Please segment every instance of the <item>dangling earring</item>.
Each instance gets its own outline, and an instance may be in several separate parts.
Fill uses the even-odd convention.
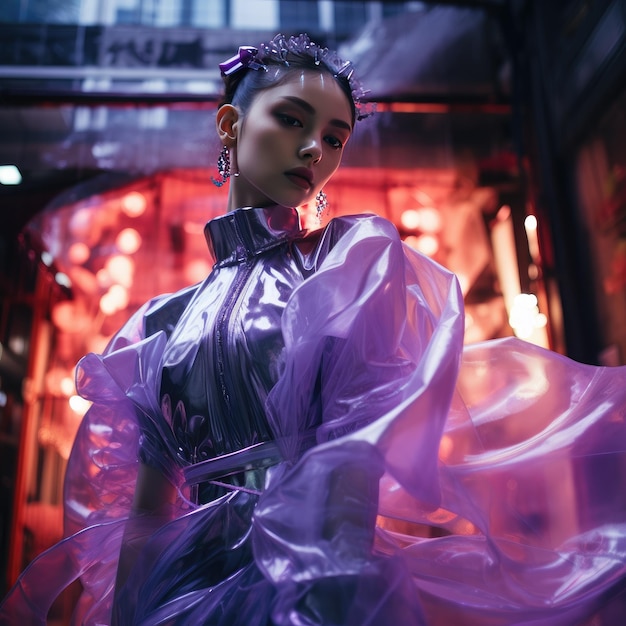
[[[328,202],[327,197],[324,191],[320,190],[317,194],[315,198],[316,206],[316,216],[320,225],[321,225],[322,221],[322,217],[324,213],[328,207]]]
[[[217,169],[221,179],[219,180],[211,176],[212,183],[218,187],[223,186],[231,176],[230,165],[230,157],[228,148],[224,145],[217,160]]]

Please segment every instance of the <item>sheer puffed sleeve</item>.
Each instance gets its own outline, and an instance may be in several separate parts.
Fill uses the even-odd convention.
[[[189,288],[176,294],[158,297],[143,305],[118,332],[101,355],[92,353],[82,358],[77,367],[77,388],[80,394],[92,403],[79,428],[67,469],[64,494],[66,534],[70,534],[93,523],[123,517],[130,509],[134,492],[139,457],[162,470],[166,476],[176,470],[168,445],[173,439],[164,431],[161,438],[156,431],[163,431],[163,420],[159,419],[158,394],[162,354],[168,336],[185,306],[193,295],[195,288]]]
[[[136,476],[139,433],[135,410],[102,362],[106,355],[112,355],[142,341],[144,337],[144,315],[152,303],[147,303],[125,325],[111,341],[102,357],[90,356],[77,368],[77,387],[87,399],[94,401],[80,425],[68,464],[64,489],[65,539],[38,557],[22,574],[0,607],[0,623],[46,624],[49,610],[54,599],[75,580],[80,578],[84,591],[75,612],[72,624],[108,623],[119,550],[124,530],[124,523],[132,501]]]
[[[438,506],[437,454],[460,361],[463,331],[462,301],[456,281],[450,273],[418,255],[407,255],[394,226],[378,217],[356,217],[314,274],[293,293],[283,318],[286,357],[284,372],[269,397],[269,415],[286,459],[294,459],[294,465],[276,468],[254,516],[256,555],[267,576],[273,580],[279,590],[273,618],[277,623],[294,623],[294,611],[315,623],[421,623],[420,611],[401,561],[374,554],[371,546],[378,507],[378,483],[382,473],[389,473],[416,497]],[[317,444],[295,460],[307,444],[307,437]]]
[[[82,396],[92,403],[79,428],[68,464],[64,486],[65,540],[41,556],[31,576],[28,569],[18,583],[25,601],[15,592],[8,601],[21,609],[26,607],[29,620],[35,612],[40,614],[41,624],[45,623],[51,600],[74,580],[80,577],[82,588],[81,598],[73,616],[73,624],[109,623],[119,551],[127,519],[133,501],[142,436],[156,428],[158,412],[155,389],[159,379],[158,370],[167,333],[194,290],[189,289],[172,296],[163,296],[150,301],[140,308],[112,339],[102,355],[90,354],[83,358],[77,366],[77,388]],[[41,571],[55,571],[55,576],[41,577]],[[172,464],[168,462],[167,471],[172,472]]]
[[[273,617],[278,624],[306,623],[403,624],[504,626],[515,623],[570,626],[596,617],[604,625],[626,620],[626,505],[622,478],[626,464],[626,369],[587,366],[513,338],[464,347],[462,301],[455,279],[445,270],[401,245],[392,227],[376,217],[354,221],[310,279],[295,291],[284,316],[285,368],[269,399],[269,414],[288,462],[274,469],[254,515],[254,544],[258,565],[277,588]]]

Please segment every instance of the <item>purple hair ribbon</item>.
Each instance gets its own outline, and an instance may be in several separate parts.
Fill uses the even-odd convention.
[[[254,59],[259,50],[252,46],[239,46],[238,53],[224,62],[219,64],[219,67],[222,73],[226,76],[230,75],[242,69],[248,68],[257,70],[260,69],[267,69],[265,65],[259,63]]]

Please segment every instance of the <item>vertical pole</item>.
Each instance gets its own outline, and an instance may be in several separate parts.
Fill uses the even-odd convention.
[[[45,272],[38,270],[33,307],[33,317],[31,341],[29,352],[27,375],[23,383],[24,412],[23,412],[18,451],[11,532],[7,571],[7,581],[12,585],[23,568],[24,517],[26,504],[37,461],[37,435],[44,376],[48,360],[50,340],[50,324],[44,318],[49,301],[49,277]]]

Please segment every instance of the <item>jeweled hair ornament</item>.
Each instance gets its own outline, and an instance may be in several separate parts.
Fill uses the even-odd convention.
[[[266,66],[256,61],[254,57],[258,54],[258,49],[252,46],[242,46],[238,48],[238,53],[224,62],[219,64],[219,67],[222,73],[227,76],[245,68],[254,69],[256,70],[261,69],[267,70]]]
[[[363,101],[369,90],[365,90],[361,84],[355,76],[355,69],[352,62],[341,59],[336,52],[312,42],[306,33],[287,38],[284,34],[278,34],[269,42],[260,44],[259,49],[252,46],[240,46],[237,54],[219,65],[221,71],[226,77],[244,69],[263,70],[267,71],[268,67],[264,61],[271,61],[276,64],[289,67],[288,55],[309,55],[314,61],[315,65],[323,64],[336,78],[341,77],[348,81],[356,112],[356,119],[360,120],[372,115],[375,111],[375,103]]]

